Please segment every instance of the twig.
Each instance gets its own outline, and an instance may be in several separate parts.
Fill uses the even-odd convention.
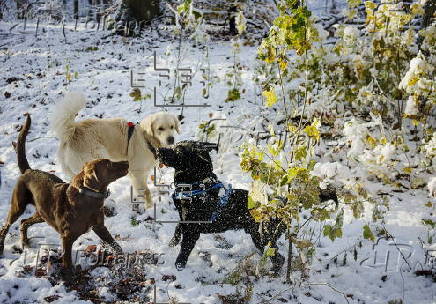
[[[396,242],[394,236],[389,233],[384,225],[382,223],[382,227],[385,232],[387,235],[387,237],[391,238],[393,241],[393,243],[397,250],[401,255],[401,256],[405,262],[409,267],[410,271],[411,270],[413,269],[408,261],[405,257],[403,253],[398,247]]]
[[[282,290],[275,295],[273,296],[268,300],[262,301],[262,304],[266,304],[270,303],[285,292],[289,290],[294,288],[294,286],[292,286]]]
[[[36,137],[32,139],[26,141],[28,142],[32,142],[39,139],[48,138],[55,138],[57,137],[49,136],[43,136],[39,137]]]
[[[35,35],[35,37],[37,37],[39,25],[40,20],[38,17],[37,21]]]
[[[65,21],[63,18],[62,23],[62,33],[64,38],[64,42],[67,43],[65,31],[65,22],[63,21]]]
[[[317,286],[328,286],[330,288],[334,291],[338,293],[343,295],[344,297],[344,298],[348,304],[350,303],[346,294],[343,292],[335,288],[335,287],[328,283],[308,283],[308,285]]]
[[[11,27],[10,27],[9,31],[11,34],[12,29],[13,29],[19,25],[19,23],[16,24]]]

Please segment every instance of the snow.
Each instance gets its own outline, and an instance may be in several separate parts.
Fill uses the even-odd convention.
[[[431,177],[428,183],[427,187],[430,194],[430,196],[432,196],[436,198],[436,176],[432,176],[434,177]]]
[[[408,101],[407,99],[406,107],[404,111],[404,114],[407,115],[418,115],[419,113],[418,107],[414,98],[412,97],[414,96],[409,96]]]
[[[352,45],[359,37],[359,31],[357,27],[355,26],[346,26],[343,31],[344,39],[347,45]]]
[[[66,28],[66,44],[59,26],[42,24],[35,38],[35,24],[28,23],[26,31],[20,25],[9,33],[10,24],[0,22],[0,34],[3,38],[0,59],[2,73],[0,77],[0,159],[6,163],[1,169],[3,185],[0,190],[0,223],[4,222],[8,211],[10,194],[18,175],[15,153],[10,143],[17,138],[17,128],[23,121],[23,113],[30,112],[33,121],[27,144],[27,154],[31,167],[53,172],[60,177],[66,179],[56,159],[56,152],[59,142],[49,128],[49,117],[54,103],[60,102],[67,92],[76,91],[86,96],[87,107],[81,111],[76,119],[96,117],[123,117],[131,121],[139,121],[146,115],[161,110],[154,107],[152,98],[135,103],[130,96],[130,70],[143,72],[146,79],[142,94],[153,93],[153,87],[159,85],[158,73],[153,69],[153,52],[157,51],[159,67],[175,68],[177,43],[151,32],[143,39],[127,39],[120,37],[106,37],[107,33],[85,28],[82,23],[76,33],[70,23]],[[376,244],[363,240],[361,233],[365,220],[355,220],[347,209],[343,237],[333,242],[320,235],[319,244],[310,269],[310,279],[299,286],[290,286],[283,283],[284,272],[280,278],[266,277],[251,281],[253,285],[253,303],[269,300],[273,303],[283,303],[277,298],[282,298],[289,303],[346,303],[343,294],[353,295],[347,299],[351,303],[386,303],[390,300],[404,299],[404,303],[425,304],[434,303],[436,292],[430,278],[417,277],[399,257],[399,252],[391,242],[383,240]],[[110,186],[111,194],[105,206],[115,208],[116,216],[106,218],[106,224],[112,235],[119,235],[120,243],[125,253],[147,250],[160,254],[158,265],[143,266],[144,275],[156,281],[158,302],[163,302],[174,296],[180,301],[195,303],[220,303],[217,295],[234,294],[236,287],[222,282],[248,255],[255,265],[260,258],[249,236],[242,231],[229,231],[218,236],[202,235],[190,257],[187,268],[179,273],[173,265],[179,249],[168,246],[176,225],[147,222],[153,211],[149,209],[141,215],[131,209],[129,179],[122,178]],[[253,140],[248,132],[261,124],[262,102],[261,91],[251,80],[254,72],[256,47],[242,46],[240,56],[245,92],[239,101],[224,103],[229,88],[224,80],[233,63],[231,42],[210,42],[209,54],[185,41],[182,67],[191,67],[196,74],[186,95],[186,103],[199,104],[206,102],[211,108],[184,108],[182,132],[177,140],[198,138],[198,125],[212,118],[226,118],[210,140],[216,141],[220,132],[222,144],[219,153],[213,155],[215,171],[221,180],[232,184],[234,188],[251,189],[251,178],[242,172],[239,166],[239,148],[244,141]],[[45,297],[56,294],[61,297],[53,303],[91,303],[61,284],[52,285],[46,277],[37,278],[32,274],[22,277],[18,275],[25,265],[33,263],[39,243],[60,244],[59,235],[45,223],[29,228],[33,250],[25,257],[14,250],[19,244],[17,223],[12,227],[5,241],[5,256],[0,259],[0,303],[42,303]],[[434,194],[436,181],[434,176],[428,183],[428,190],[418,189],[397,193],[365,180],[369,187],[387,193],[391,206],[386,218],[386,228],[404,247],[414,253],[407,260],[412,266],[424,262],[424,253],[417,239],[427,233],[421,222],[426,210],[422,203],[430,200],[428,191]],[[353,177],[366,177],[361,168],[350,165],[344,154],[330,152],[331,162],[322,161],[315,169],[315,174],[326,179],[343,180]],[[376,126],[377,122],[363,124],[356,121],[344,123],[344,135],[351,145],[347,152],[350,157],[362,155],[364,149],[363,140],[367,128]],[[163,220],[174,220],[179,218],[168,195],[159,196],[158,187],[151,186],[153,199],[157,204],[157,218]],[[201,68],[209,59],[212,84],[209,99],[202,99]],[[91,232],[80,237],[74,244],[73,251],[83,250],[90,244],[100,244],[97,236]],[[110,279],[112,275],[109,269],[102,266],[90,271],[91,281]],[[108,302],[117,298],[108,286],[100,286],[97,293]],[[161,183],[171,183],[173,170],[169,169],[158,169],[158,178]],[[394,148],[387,144],[380,153],[388,161]],[[158,88],[158,97],[162,98],[171,88],[171,83]],[[392,255],[387,272],[381,262],[388,251]],[[286,256],[287,242],[283,237],[279,243],[280,253]],[[352,38],[357,32],[353,26],[343,31]],[[67,63],[73,74],[71,81],[65,78]],[[163,275],[172,275],[177,278],[172,282],[162,281]],[[180,114],[181,108],[167,108],[171,113]],[[22,218],[29,217],[33,210],[30,206]],[[358,252],[357,260],[352,259],[354,247]],[[12,77],[21,78],[10,83],[5,81]],[[379,264],[371,264],[377,254]],[[136,218],[138,225],[131,225],[132,218]],[[12,93],[10,98],[5,97],[5,92]],[[240,129],[223,128],[231,125]],[[223,240],[231,246],[222,246]],[[324,145],[320,150],[327,153]],[[348,259],[343,263],[345,252]]]

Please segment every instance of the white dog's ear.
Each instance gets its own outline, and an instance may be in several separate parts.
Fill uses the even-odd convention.
[[[155,136],[153,126],[154,116],[152,115],[150,115],[146,117],[140,124],[144,131],[149,135],[154,137]]]
[[[178,134],[180,134],[180,130],[181,124],[177,116],[173,116],[174,121],[175,125],[175,128]]]

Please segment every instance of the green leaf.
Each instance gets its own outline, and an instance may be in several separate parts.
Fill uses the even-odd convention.
[[[192,0],[184,0],[184,2],[177,7],[177,10],[180,15],[183,12],[188,13],[189,11],[189,10]]]
[[[363,228],[363,237],[368,240],[374,241],[375,239],[374,235],[371,230],[369,226],[367,225],[366,224]]]
[[[202,13],[196,10],[193,10],[192,13],[195,18],[196,19],[200,19],[202,17]]]
[[[247,206],[249,210],[252,209],[256,208],[258,206],[258,202],[254,201],[251,196],[248,196],[248,201]]]
[[[325,225],[323,228],[323,234],[324,236],[328,236],[330,235],[333,228],[331,225]]]
[[[235,101],[240,99],[241,95],[240,96],[240,91],[236,88],[233,89],[228,91],[228,95],[225,101],[226,102]]]
[[[294,151],[295,160],[297,160],[297,161],[305,159],[307,156],[307,146],[305,145],[300,145],[295,148]]]
[[[436,222],[435,222],[430,219],[422,219],[422,223],[427,226],[430,226],[433,230],[436,226]]]
[[[142,97],[141,92],[138,88],[134,88],[130,94],[129,92],[129,96],[132,97],[134,101],[140,101]]]

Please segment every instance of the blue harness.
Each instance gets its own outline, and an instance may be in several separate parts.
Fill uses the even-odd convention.
[[[216,221],[229,202],[229,199],[233,191],[231,184],[226,187],[223,183],[219,182],[210,187],[211,188],[186,191],[175,191],[172,196],[173,200],[177,199],[180,200],[192,200],[196,196],[203,195],[214,189],[219,189],[223,188],[225,191],[223,195],[218,196],[218,200],[216,208],[212,213],[210,220],[212,222]]]

